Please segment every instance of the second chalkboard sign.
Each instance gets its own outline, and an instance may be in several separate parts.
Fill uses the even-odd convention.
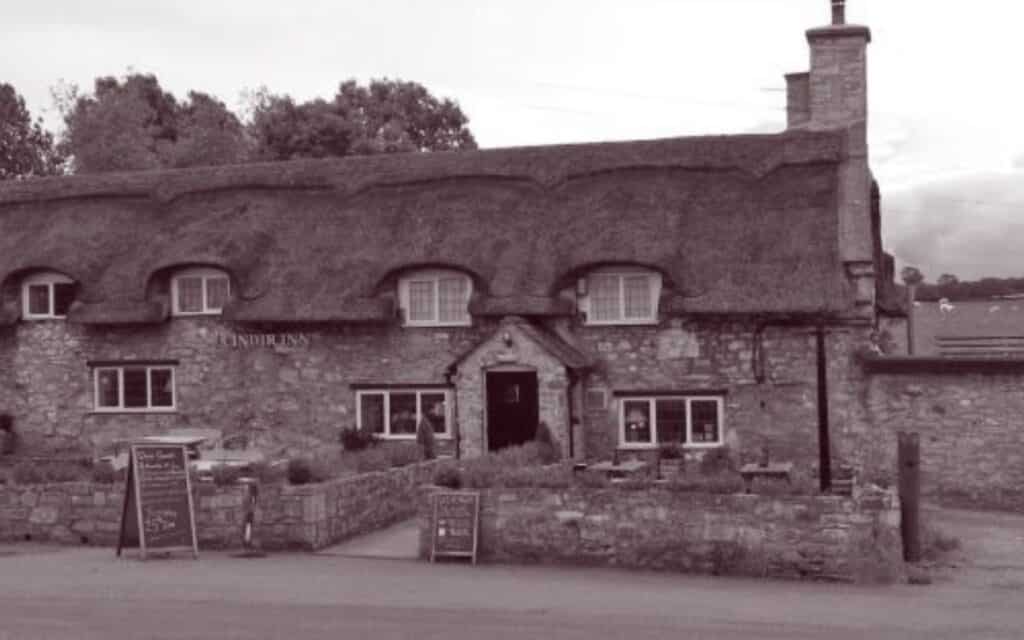
[[[447,492],[434,494],[434,504],[432,524],[432,538],[431,559],[432,563],[438,556],[455,556],[470,557],[473,563],[476,562],[478,539],[479,494],[468,492]]]
[[[132,444],[130,454],[118,549],[119,556],[123,547],[138,546],[144,559],[149,551],[167,552],[190,549],[198,557],[197,539],[186,446],[172,444]]]

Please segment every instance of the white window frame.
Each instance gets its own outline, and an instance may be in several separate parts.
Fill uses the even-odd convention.
[[[172,365],[138,365],[126,363],[122,365],[100,365],[92,367],[93,385],[93,403],[94,411],[100,413],[167,413],[177,411],[176,367]],[[145,369],[146,373],[146,385],[147,407],[125,407],[124,396],[124,371]],[[171,406],[152,406],[152,374],[153,370],[166,370],[171,372]],[[105,371],[116,371],[118,384],[118,406],[100,406],[100,373]]]
[[[416,433],[408,434],[391,434],[390,397],[392,393],[399,394],[416,394],[416,426],[420,424],[424,409],[422,399],[423,394],[445,394],[445,431],[441,433],[434,432],[435,438],[448,439],[452,438],[452,391],[449,387],[426,388],[405,388],[398,387],[383,389],[361,389],[356,391],[356,410],[357,428],[363,431],[362,398],[368,395],[379,395],[384,397],[384,432],[369,432],[384,439],[401,440],[416,440]]]
[[[619,422],[618,449],[656,449],[662,444],[678,444],[687,449],[706,449],[724,446],[725,429],[724,398],[720,396],[702,395],[682,395],[661,394],[649,396],[624,396],[617,398],[619,404],[618,408]],[[686,443],[661,443],[657,441],[657,416],[655,403],[659,400],[686,400]],[[714,442],[693,442],[693,414],[692,403],[696,401],[713,401],[717,403],[718,426],[718,440]],[[626,442],[626,425],[625,406],[627,402],[644,402],[648,402],[648,414],[650,418],[650,429],[652,442]]]
[[[581,284],[586,292],[580,297],[579,304],[580,310],[584,312],[586,320],[585,324],[597,326],[610,325],[644,325],[657,324],[659,311],[658,306],[663,283],[661,274],[651,269],[620,267],[618,268],[603,268],[594,270],[585,275]],[[620,317],[613,319],[596,319],[592,310],[592,297],[593,286],[591,281],[594,276],[607,277],[616,277],[618,281],[618,288]],[[627,277],[646,276],[650,298],[650,314],[643,316],[625,317],[626,306],[625,281]]]
[[[220,315],[224,309],[208,306],[208,284],[210,280],[224,278],[227,282],[229,300],[232,290],[231,278],[224,270],[206,267],[194,267],[180,270],[174,273],[171,280],[172,316],[179,316]],[[180,309],[179,280],[185,278],[200,278],[202,283],[201,287],[202,309],[198,311],[185,311]]]
[[[473,282],[469,276],[459,271],[453,270],[432,269],[412,272],[400,278],[399,283],[399,302],[402,313],[404,326],[415,327],[434,327],[471,326],[472,320],[468,308],[469,302],[473,292]],[[465,308],[463,316],[459,320],[440,321],[440,280],[460,278],[465,280]],[[433,317],[428,320],[411,320],[409,311],[411,302],[410,285],[414,282],[432,282],[433,298]]]
[[[30,275],[22,281],[22,319],[29,320],[64,319],[67,315],[59,315],[55,313],[56,300],[55,295],[55,284],[74,284],[74,280],[60,273],[47,271]],[[32,313],[30,307],[29,288],[32,286],[46,286],[48,290],[49,305],[47,313]]]

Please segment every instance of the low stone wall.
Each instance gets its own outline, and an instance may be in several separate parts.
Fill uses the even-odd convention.
[[[835,496],[797,496],[775,497],[750,494],[719,495],[673,491],[661,488],[642,490],[591,488],[552,489],[521,488],[481,490],[479,557],[481,561],[599,565],[713,574],[861,582],[891,582],[902,578],[902,549],[899,530],[898,499],[886,492],[859,493],[854,499]],[[440,488],[426,490],[420,506],[420,556],[429,558],[432,497]]]
[[[255,536],[263,548],[316,550],[415,515],[421,485],[430,482],[439,461],[430,461],[385,471],[363,474],[322,483],[296,486],[274,485],[261,487],[256,514]],[[123,502],[123,485],[78,482],[40,485],[0,485],[0,541],[19,541],[26,540],[105,545],[116,545]],[[198,541],[201,548],[238,548],[242,546],[242,528],[248,489],[240,485],[224,486],[196,483],[193,488]]]
[[[124,496],[123,485],[80,482],[35,485],[0,486],[0,541],[40,541],[104,545],[117,545]],[[241,546],[241,526],[247,489],[242,486],[217,486],[201,484],[193,487],[197,534],[200,546],[206,548]]]
[[[297,486],[279,485],[264,488],[259,497],[260,508],[257,514],[257,531],[261,545],[269,549],[293,549],[316,550],[384,527],[415,515],[422,485],[430,483],[437,467],[443,461],[428,461],[386,471],[368,473],[323,483]]]
[[[856,433],[853,461],[868,476],[887,477],[895,482],[897,471],[896,456],[898,431],[917,432],[920,437],[921,492],[925,497],[950,506],[1024,511],[1024,431],[1020,424],[1024,411],[1024,370],[1011,373],[997,373],[1018,363],[998,361],[978,364],[973,372],[961,363],[923,360],[908,371],[893,372],[883,371],[869,374],[862,400],[866,425]],[[964,370],[942,370],[959,363]]]

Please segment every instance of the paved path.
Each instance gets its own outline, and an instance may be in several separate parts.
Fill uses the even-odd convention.
[[[392,526],[386,529],[362,536],[320,551],[318,554],[341,556],[376,558],[409,559],[414,559],[418,557],[418,546],[419,540],[418,521],[414,518]]]
[[[977,553],[977,559],[947,570],[936,584],[928,586],[856,587],[841,585],[761,581],[608,570],[426,563],[314,554],[273,554],[263,559],[239,559],[223,553],[203,553],[198,562],[186,556],[146,561],[119,559],[108,549],[0,546],[0,640],[19,638],[71,639],[150,638],[407,638],[426,639],[577,638],[825,638],[1018,639],[1024,636],[1024,572],[1014,541],[1024,534],[1024,518],[952,512],[941,517],[954,534],[965,533],[965,554]]]

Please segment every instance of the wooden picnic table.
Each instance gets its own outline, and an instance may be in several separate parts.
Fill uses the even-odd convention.
[[[627,460],[621,461],[617,464],[611,461],[603,461],[588,466],[587,469],[600,472],[607,473],[610,478],[621,478],[641,471],[645,469],[650,465],[646,462],[641,460]]]
[[[753,481],[756,477],[765,477],[775,479],[783,479],[791,483],[791,475],[793,468],[793,462],[782,462],[778,463],[770,463],[765,465],[754,463],[747,464],[740,468],[740,473],[743,478],[746,489],[746,493],[750,493]]]

